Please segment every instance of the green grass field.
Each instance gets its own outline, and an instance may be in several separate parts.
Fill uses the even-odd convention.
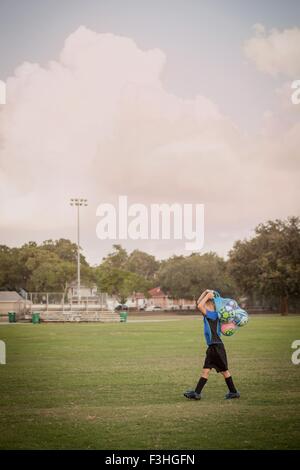
[[[181,394],[197,382],[203,361],[205,349],[201,319],[186,318],[173,321],[118,324],[13,324],[0,326],[0,338],[7,343],[7,365],[0,365],[0,449],[256,449],[300,449],[300,367],[291,363],[291,342],[300,338],[300,316],[279,317],[281,316],[252,317],[250,323],[231,338],[225,339],[230,369],[241,394],[241,400],[224,401],[226,387],[222,377],[213,371],[206,387],[203,400],[198,402],[186,400]]]

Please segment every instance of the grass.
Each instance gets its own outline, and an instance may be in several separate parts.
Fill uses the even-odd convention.
[[[226,389],[223,378],[213,371],[206,387],[203,400],[199,402],[188,401],[181,395],[187,388],[195,386],[202,366],[205,350],[201,321],[192,317],[176,321],[117,324],[21,324],[0,326],[0,338],[7,343],[7,365],[0,365],[0,449],[267,449],[300,449],[300,367],[291,363],[291,342],[300,338],[300,316],[282,316],[252,317],[250,323],[231,338],[225,339],[231,372],[242,395],[240,400],[227,401],[223,399]]]

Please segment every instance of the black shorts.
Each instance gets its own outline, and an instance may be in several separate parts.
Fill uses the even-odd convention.
[[[207,348],[206,355],[203,368],[211,369],[213,368],[218,372],[222,372],[228,370],[228,367],[226,351],[223,343],[218,343],[216,344],[212,344]]]

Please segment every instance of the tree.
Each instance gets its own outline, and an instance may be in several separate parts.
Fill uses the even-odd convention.
[[[102,264],[108,267],[112,268],[125,269],[126,264],[128,260],[128,256],[127,252],[122,246],[118,244],[114,244],[113,246],[114,250],[111,254],[110,252],[107,257],[103,259],[103,260]]]
[[[95,270],[95,276],[96,282],[100,290],[111,295],[115,295],[121,303],[125,303],[128,297],[135,292],[143,292],[147,297],[149,289],[153,286],[153,277],[158,265],[154,257],[138,250],[133,251],[129,257],[127,251],[120,245],[113,245],[114,251],[107,256],[103,261]]]
[[[18,285],[18,289],[24,282],[22,270],[22,267],[19,262],[18,257],[18,249],[14,248],[10,248],[4,245],[0,245],[0,290],[14,290]]]
[[[38,245],[34,242],[28,242],[20,248],[10,248],[10,265],[6,273],[6,285],[8,285],[10,289],[15,290],[19,290],[21,287],[28,290],[28,284],[32,273],[26,264],[29,258],[34,257],[38,250]]]
[[[193,254],[187,257],[181,256],[175,256],[163,262],[159,271],[158,277],[161,288],[171,296],[175,298],[197,299],[203,290],[210,288],[219,291],[224,295],[229,294],[233,289],[233,283],[227,271],[226,264],[224,260],[214,253],[207,253],[202,255],[198,254]]]
[[[247,295],[254,292],[258,295],[277,299],[282,314],[287,314],[289,309],[289,298],[291,297],[299,299],[300,295],[300,219],[296,217],[291,217],[284,221],[277,220],[258,225],[255,230],[255,235],[251,240],[237,241],[229,254],[229,260],[228,264],[229,270],[242,292]]]
[[[150,287],[149,282],[144,278],[135,273],[132,273],[124,271],[123,273],[123,277],[122,281],[118,287],[117,291],[118,298],[120,303],[124,304],[130,295],[131,295],[135,292],[142,292],[146,296],[148,296],[148,292]]]
[[[68,283],[75,277],[76,273],[76,268],[74,263],[69,262],[60,260],[55,255],[49,258],[40,264],[38,266],[33,272],[29,284],[30,290],[35,291],[41,291],[43,292],[48,291],[52,292],[59,291],[65,291]]]
[[[54,252],[46,250],[40,247],[41,248],[35,250],[25,262],[25,267],[30,274],[28,281],[26,286],[28,290],[35,291],[58,291],[65,290],[67,281],[68,283],[74,278],[76,271],[76,267],[74,262],[65,261],[60,259]]]
[[[126,265],[127,270],[133,273],[135,273],[146,278],[147,279],[152,281],[154,280],[159,268],[159,262],[155,258],[155,257],[144,252],[136,249],[130,255],[127,260]]]
[[[76,275],[77,245],[66,239],[61,239],[56,241],[48,240],[39,245],[35,242],[30,242],[25,244],[19,248],[9,248],[4,245],[0,246],[0,289],[18,290],[22,288],[26,290],[37,291],[41,291],[65,290],[67,282],[71,282]],[[84,256],[81,254],[81,265],[82,279],[89,284],[94,281],[94,271],[86,261]]]
[[[115,295],[121,303],[125,303],[127,299],[132,293],[136,291],[145,293],[146,296],[150,287],[150,286],[147,280],[135,273],[132,273],[128,271],[107,265],[104,263],[96,268],[96,275],[97,283],[101,291],[106,292],[111,295]]]
[[[61,260],[73,262],[77,262],[77,252],[78,248],[76,243],[74,243],[67,239],[51,240],[51,239],[43,242],[39,249],[44,250],[53,253],[55,253]],[[84,255],[80,252],[80,260],[81,266],[88,266],[87,262]]]

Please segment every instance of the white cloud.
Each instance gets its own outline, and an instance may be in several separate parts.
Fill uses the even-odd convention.
[[[299,210],[299,161],[297,156],[300,140],[298,127],[294,124],[287,129],[276,123],[276,130],[268,123],[268,131],[259,136],[245,136],[232,121],[221,113],[216,104],[204,96],[199,95],[193,100],[184,100],[167,92],[162,86],[161,77],[165,61],[165,54],[159,50],[143,51],[130,39],[109,34],[99,34],[81,27],[67,38],[59,60],[50,62],[45,68],[37,64],[23,63],[7,82],[7,104],[0,111],[0,215],[2,228],[6,235],[5,243],[24,242],[24,234],[34,239],[39,232],[44,239],[53,236],[70,236],[70,228],[74,221],[74,213],[68,207],[68,197],[87,196],[91,202],[85,216],[86,247],[93,253],[104,254],[95,236],[96,221],[95,210],[97,203],[115,201],[118,194],[127,194],[130,202],[193,202],[206,204],[207,235],[205,249],[227,250],[233,241],[259,221],[293,214]],[[142,249],[158,251],[157,244],[146,245]],[[172,246],[160,248],[165,253],[172,251]],[[225,241],[220,232],[229,234]]]
[[[244,50],[245,54],[256,66],[261,71],[267,73],[273,76],[280,74],[295,79],[300,77],[300,54],[299,50],[300,40],[300,28],[296,27],[280,31],[276,29],[271,29],[268,33],[265,29],[263,25],[257,24],[254,27],[254,36],[246,41],[244,45]]]

